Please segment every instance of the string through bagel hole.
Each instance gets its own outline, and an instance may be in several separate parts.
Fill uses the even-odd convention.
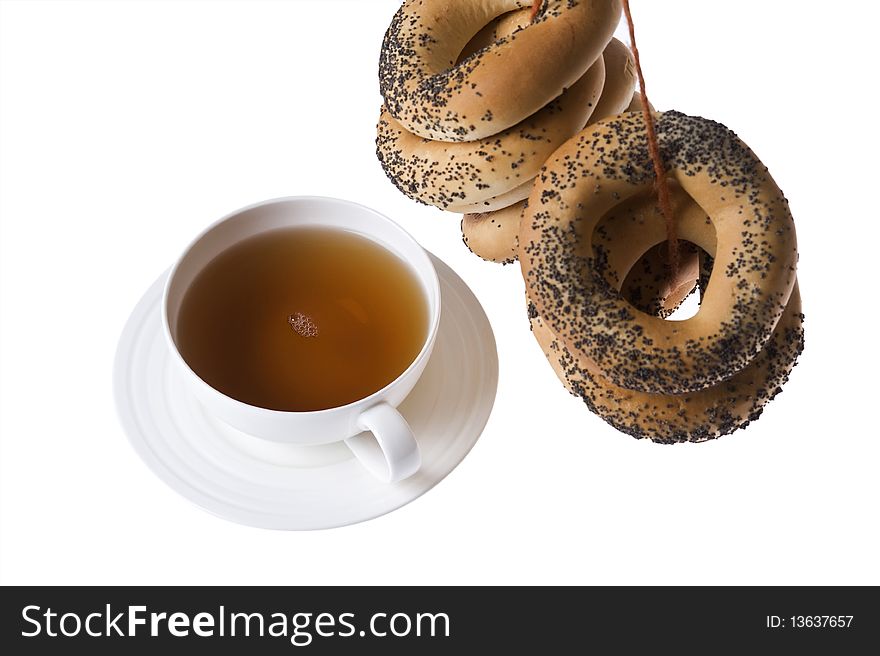
[[[629,0],[623,0],[623,7],[628,27],[630,39],[640,91],[643,111],[646,127],[649,150],[653,165],[655,176],[655,187],[658,197],[660,209],[666,224],[668,261],[671,277],[677,276],[680,263],[679,258],[679,249],[665,168],[657,139],[655,122],[647,96],[645,81],[640,62],[640,57],[636,41],[634,25],[630,8]]]

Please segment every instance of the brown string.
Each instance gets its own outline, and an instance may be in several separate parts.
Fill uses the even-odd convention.
[[[543,0],[534,0],[531,8],[531,12],[529,20],[531,22],[533,22],[539,12],[541,7],[543,3]]]
[[[655,174],[655,188],[657,192],[661,211],[666,223],[668,250],[668,263],[672,276],[677,275],[679,264],[679,251],[673,213],[665,170],[661,155],[657,138],[654,117],[651,111],[647,95],[645,82],[640,63],[639,52],[637,47],[634,26],[628,0],[623,0],[623,8],[628,25],[631,44],[639,83],[644,116],[646,126],[649,150]]]

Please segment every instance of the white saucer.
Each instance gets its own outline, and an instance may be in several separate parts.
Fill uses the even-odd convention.
[[[396,484],[382,483],[366,471],[343,442],[320,446],[302,446],[274,443],[242,433],[207,415],[179,378],[171,360],[160,326],[160,304],[167,271],[157,279],[137,304],[124,329],[116,353],[114,379],[116,405],[124,429],[138,454],[165,483],[199,506],[222,518],[257,527],[291,530],[305,530],[336,527],[374,518],[403,506],[429,490],[453,470],[474,445],[488,420],[497,390],[498,364],[494,335],[484,311],[470,289],[445,263],[431,256],[441,284],[442,318],[433,354],[419,382],[400,408],[419,442],[423,464],[418,474]],[[375,443],[369,433],[354,438]]]

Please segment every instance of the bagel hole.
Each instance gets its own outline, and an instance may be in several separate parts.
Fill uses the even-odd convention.
[[[628,273],[620,289],[622,297],[640,311],[672,321],[686,320],[696,315],[699,310],[702,296],[711,273],[711,259],[705,251],[689,241],[679,240],[679,271],[673,280],[668,263],[668,246],[666,242],[657,244],[644,253]]]
[[[675,281],[670,280],[665,220],[658,206],[655,193],[649,189],[623,200],[608,210],[595,225],[593,233],[588,237],[581,232],[579,222],[575,221],[576,241],[575,251],[580,258],[593,258],[593,268],[599,272],[606,283],[637,310],[649,315],[673,321],[687,320],[697,314],[711,274],[712,259],[705,250],[680,234],[678,241],[679,251],[679,270]],[[674,215],[681,217],[693,238],[705,245],[715,241],[714,228],[709,219],[675,180],[669,180]],[[638,247],[658,240],[630,265]],[[699,216],[705,223],[695,227]],[[629,234],[634,234],[635,242],[629,241]]]
[[[691,318],[696,315],[699,310],[701,302],[701,293],[698,288],[694,288],[679,304],[669,315],[664,317],[665,320],[672,321],[681,321]]]

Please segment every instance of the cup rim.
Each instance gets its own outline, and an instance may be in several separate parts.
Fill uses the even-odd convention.
[[[350,200],[327,196],[309,195],[296,195],[271,198],[244,206],[226,214],[202,229],[185,247],[172,265],[163,286],[161,309],[161,321],[166,343],[172,355],[199,384],[214,394],[244,410],[273,414],[277,416],[296,416],[315,415],[349,410],[356,406],[374,401],[379,402],[387,391],[418,367],[431,350],[437,336],[442,309],[439,279],[431,258],[426,249],[405,229],[386,215],[368,206]],[[395,229],[418,248],[417,259],[422,259],[424,273],[414,272],[427,283],[436,300],[433,308],[428,308],[432,315],[422,347],[404,371],[384,386],[369,395],[346,404],[323,409],[302,411],[273,409],[251,404],[232,397],[209,384],[193,369],[181,354],[172,335],[168,315],[168,302],[171,285],[182,263],[198,243],[207,235],[222,224],[245,212],[268,205],[309,201],[342,205],[366,211]],[[412,266],[411,260],[398,254],[408,264]],[[369,233],[363,232],[364,237],[371,238]],[[387,249],[386,245],[376,242],[380,246]]]

